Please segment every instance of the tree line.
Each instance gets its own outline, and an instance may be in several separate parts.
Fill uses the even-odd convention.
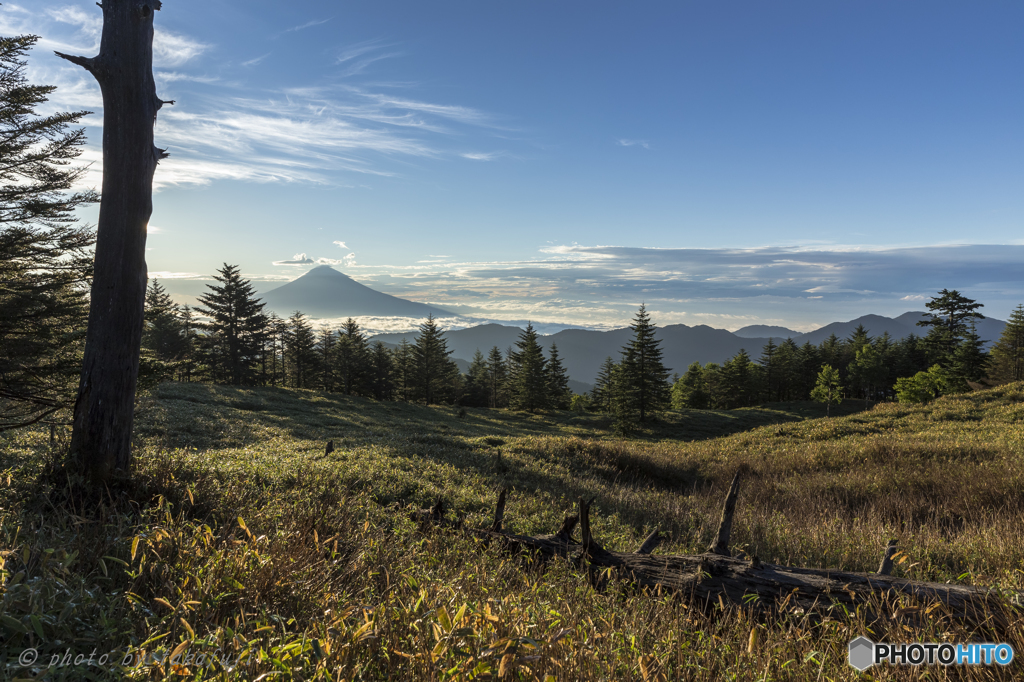
[[[379,341],[371,343],[356,321],[350,318],[336,330],[325,324],[315,327],[300,310],[285,320],[264,310],[250,282],[241,277],[236,266],[224,264],[195,307],[175,305],[159,282],[153,281],[147,291],[143,340],[144,365],[158,378],[240,385],[306,388],[386,400],[399,400],[429,404],[445,403],[481,407],[510,407],[524,410],[569,409],[572,397],[568,376],[555,345],[545,356],[532,325],[526,326],[515,346],[503,352],[495,346],[486,357],[478,350],[464,375],[451,357],[444,334],[431,315],[420,327],[414,340],[391,348]]]
[[[790,338],[778,344],[771,338],[755,361],[744,349],[724,363],[694,363],[674,382],[671,401],[674,408],[728,409],[770,402],[817,399],[834,403],[836,396],[861,399],[922,402],[947,393],[963,392],[984,384],[1024,380],[1024,306],[1017,305],[999,339],[987,353],[976,329],[976,321],[984,317],[976,310],[984,306],[954,290],[943,289],[926,304],[930,314],[917,324],[930,330],[924,335],[893,339],[887,332],[875,338],[860,324],[846,340],[833,334],[819,344],[797,344]],[[830,396],[820,398],[824,390]]]
[[[352,317],[336,330],[324,323],[315,328],[300,310],[286,320],[265,311],[250,282],[241,277],[237,266],[224,264],[195,307],[176,305],[157,280],[151,283],[147,292],[142,343],[145,373],[149,380],[172,379],[237,385],[280,386],[321,390],[377,399],[536,411],[551,409],[592,409],[613,413],[621,425],[642,422],[669,405],[671,388],[653,323],[642,304],[632,326],[635,338],[623,349],[620,361],[607,366],[592,396],[574,395],[569,386],[569,377],[555,343],[545,353],[531,324],[527,324],[514,346],[503,351],[495,345],[486,356],[478,349],[464,375],[452,359],[444,334],[431,315],[420,327],[414,340],[391,348],[379,341],[371,343]]]

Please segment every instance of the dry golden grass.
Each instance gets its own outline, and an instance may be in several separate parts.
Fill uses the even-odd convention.
[[[543,570],[453,533],[421,534],[392,503],[426,506],[440,494],[472,524],[484,525],[499,487],[513,488],[505,519],[518,532],[553,532],[578,495],[596,496],[594,531],[607,548],[630,549],[656,525],[671,537],[660,553],[694,553],[708,546],[728,481],[741,463],[751,467],[738,503],[733,545],[773,563],[874,571],[887,539],[897,538],[903,551],[897,575],[1024,589],[1024,385],[943,399],[927,407],[884,405],[836,419],[804,419],[814,408],[786,405],[784,409],[673,413],[631,441],[614,438],[602,418],[590,415],[536,415],[420,407],[296,391],[165,384],[141,403],[137,431],[138,466],[130,482],[101,496],[85,497],[46,477],[49,448],[44,432],[20,432],[0,439],[0,548],[4,553],[0,632],[9,663],[30,645],[42,652],[36,668],[7,667],[4,674],[27,679],[257,679],[421,679],[692,680],[1012,679],[1024,669],[876,667],[859,677],[846,663],[846,642],[862,634],[878,641],[1008,641],[1024,653],[1024,618],[1013,609],[975,630],[944,619],[940,609],[903,618],[871,619],[912,605],[909,601],[878,603],[838,620],[783,608],[757,620],[732,604],[701,608],[673,595],[639,594],[622,584],[596,592],[577,569],[557,562]],[[45,668],[56,650],[90,651],[95,646],[163,656],[179,650],[182,665],[154,662],[111,670],[82,666]],[[229,666],[186,658],[219,650]],[[328,438],[337,450],[324,456]]]

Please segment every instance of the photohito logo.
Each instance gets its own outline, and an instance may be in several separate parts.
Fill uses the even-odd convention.
[[[1014,651],[1011,645],[1004,643],[995,644],[987,643],[954,644],[950,643],[919,643],[893,644],[875,643],[865,637],[859,637],[849,642],[848,659],[850,665],[859,671],[863,671],[875,664],[888,662],[892,664],[929,665],[940,664],[944,666],[957,665],[1008,665],[1014,660]]]

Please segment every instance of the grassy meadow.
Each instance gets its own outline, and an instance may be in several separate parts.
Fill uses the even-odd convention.
[[[68,434],[28,429],[0,434],[0,643],[6,655],[5,679],[546,680],[808,680],[1015,679],[1024,675],[1023,657],[1007,668],[874,667],[859,675],[845,663],[848,641],[863,634],[877,641],[1008,641],[1024,657],[1024,612],[1011,606],[978,627],[952,622],[927,604],[915,614],[910,599],[884,600],[837,620],[782,607],[758,618],[728,603],[699,608],[677,595],[639,593],[620,583],[595,592],[580,569],[558,561],[542,569],[452,532],[421,533],[399,507],[427,507],[439,496],[470,525],[488,525],[498,489],[510,487],[505,529],[532,534],[554,532],[580,496],[595,497],[594,535],[609,549],[632,550],[656,526],[671,538],[657,553],[700,553],[710,544],[728,483],[739,466],[749,467],[737,505],[732,547],[771,563],[873,572],[890,537],[901,545],[895,574],[920,580],[964,582],[1024,591],[1024,383],[941,399],[924,406],[848,402],[830,419],[821,407],[800,402],[737,410],[668,412],[646,430],[623,440],[599,414],[538,414],[387,403],[310,391],[165,383],[139,399],[135,439],[137,466],[130,481],[99,496],[82,493],[54,473]],[[65,651],[88,654],[117,651],[104,664],[61,665]],[[17,658],[29,647],[39,652],[35,663],[19,666]]]

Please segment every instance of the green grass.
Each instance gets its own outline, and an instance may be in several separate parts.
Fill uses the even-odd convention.
[[[908,603],[876,605],[846,619],[821,621],[784,609],[757,623],[736,607],[698,609],[673,596],[638,594],[621,585],[596,593],[578,570],[557,563],[542,571],[451,533],[420,534],[397,506],[427,507],[440,495],[471,524],[487,524],[498,488],[511,487],[505,526],[524,533],[553,533],[579,496],[596,497],[594,533],[608,549],[631,550],[655,525],[670,537],[659,553],[700,553],[711,541],[724,493],[737,466],[749,466],[737,507],[733,545],[772,563],[872,571],[889,537],[898,539],[904,553],[896,574],[919,579],[1024,587],[1024,384],[942,399],[929,406],[843,404],[840,417],[823,419],[821,406],[797,402],[741,410],[671,412],[629,439],[619,439],[600,415],[565,413],[540,415],[379,402],[306,391],[164,384],[140,400],[135,435],[137,466],[130,483],[100,497],[69,496],[44,475],[61,445],[51,449],[42,430],[0,435],[0,547],[5,562],[1,628],[9,658],[34,645],[49,662],[58,639],[64,649],[132,647],[150,654],[186,643],[191,652],[225,651],[238,668],[150,663],[105,674],[113,678],[173,674],[181,678],[368,679],[499,679],[625,679],[856,679],[845,661],[846,642],[864,633],[878,641],[1009,639],[1024,656],[1024,624],[1017,613],[972,632],[933,611],[923,618],[868,624],[869,613],[889,612]],[[904,668],[869,669],[887,679],[945,678],[947,670]],[[1017,662],[1011,670],[953,670],[957,678],[1008,679],[1023,670]],[[82,666],[36,671],[57,679],[102,671]]]

